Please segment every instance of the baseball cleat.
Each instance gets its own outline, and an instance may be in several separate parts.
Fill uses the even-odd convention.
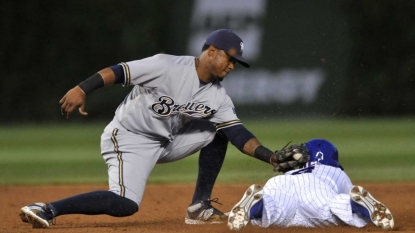
[[[53,214],[49,207],[44,203],[35,203],[30,205],[22,207],[19,215],[22,221],[25,222],[32,224],[33,228],[48,228],[50,225],[50,223],[54,224],[54,221]]]
[[[25,213],[21,211],[19,214],[20,218],[21,218],[22,222],[29,223],[29,222],[28,218],[27,218]]]
[[[260,185],[254,184],[247,189],[242,198],[232,209],[229,213],[228,222],[228,227],[232,230],[239,230],[246,226],[250,219],[250,211],[252,207],[262,199],[263,195],[263,189]]]
[[[211,202],[214,202],[220,204],[217,198],[213,198],[215,199],[211,199],[192,204],[188,207],[186,214],[185,221],[186,224],[193,224],[197,225],[202,224],[219,224],[224,222],[227,216],[223,213],[211,205]]]
[[[359,214],[366,218],[372,220],[373,224],[384,229],[392,229],[394,226],[394,220],[390,211],[386,206],[377,200],[366,190],[360,186],[355,186],[351,189],[350,193],[352,210],[358,214]]]

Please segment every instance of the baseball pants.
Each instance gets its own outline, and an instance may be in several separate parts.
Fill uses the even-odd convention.
[[[163,163],[177,161],[195,153],[207,145],[213,140],[216,133],[215,128],[212,123],[202,120],[193,120],[180,129],[178,133],[174,135],[173,141],[165,141],[155,140],[145,136],[128,131],[115,119],[105,128],[101,138],[101,153],[105,162],[108,167],[109,190],[123,197],[129,198],[135,202],[140,206],[143,196],[148,178],[156,163]]]

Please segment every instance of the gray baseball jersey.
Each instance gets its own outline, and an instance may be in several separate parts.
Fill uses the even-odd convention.
[[[116,111],[116,118],[123,126],[133,132],[160,139],[167,139],[172,140],[175,133],[186,123],[195,118],[203,118],[215,123],[231,122],[238,119],[235,113],[233,103],[219,82],[209,83],[201,87],[201,85],[195,69],[195,58],[190,56],[175,56],[159,54],[152,57],[140,60],[120,64],[124,65],[125,81],[124,85],[136,85],[132,91]]]
[[[125,79],[123,86],[136,85],[117,109],[113,120],[105,129],[101,138],[101,153],[108,166],[110,190],[128,198],[140,204],[148,177],[156,163],[170,162],[181,159],[198,151],[212,141],[217,130],[235,125],[242,124],[236,115],[233,103],[222,86],[218,81],[202,85],[197,75],[195,67],[195,57],[159,54],[145,59],[122,63]]]
[[[368,221],[353,213],[351,208],[349,192],[352,187],[352,182],[345,172],[339,168],[325,165],[316,165],[308,168],[291,171],[279,176],[269,179],[263,188],[264,192],[263,199],[264,208],[262,218],[252,220],[252,224],[267,227],[274,225],[287,227],[292,226],[315,227],[346,224],[357,227],[362,227],[366,225]]]

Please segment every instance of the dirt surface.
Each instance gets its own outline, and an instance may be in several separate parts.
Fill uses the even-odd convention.
[[[130,217],[116,218],[103,215],[96,216],[76,215],[59,216],[56,220],[56,224],[47,229],[32,229],[31,225],[21,222],[18,214],[22,206],[36,202],[48,202],[85,192],[101,189],[107,190],[107,186],[88,186],[35,186],[1,187],[0,198],[0,232],[10,233],[19,232],[53,232],[64,233],[75,232],[79,233],[134,232],[158,233],[163,232],[188,233],[199,232],[231,232],[225,224],[209,225],[185,225],[184,218],[186,209],[191,199],[194,187],[193,185],[149,185],[146,190],[142,205],[139,212]],[[373,196],[388,206],[395,219],[395,231],[404,232],[415,232],[415,183],[380,184],[366,183],[359,184],[371,192]],[[369,223],[366,227],[360,229],[346,226],[325,228],[280,228],[276,227],[265,229],[249,225],[239,232],[363,232],[385,232]],[[223,206],[214,204],[218,209],[228,212],[242,196],[249,184],[240,184],[236,185],[217,185],[211,197],[218,197]]]

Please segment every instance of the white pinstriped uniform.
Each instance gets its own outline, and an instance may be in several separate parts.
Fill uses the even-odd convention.
[[[346,224],[357,227],[362,227],[366,225],[368,221],[353,213],[351,208],[349,192],[352,187],[352,182],[345,172],[338,168],[325,165],[317,165],[310,167],[291,171],[281,175],[269,179],[263,188],[264,193],[263,198],[263,215],[261,219],[255,219],[251,221],[253,225],[257,225],[262,227],[277,226],[282,226],[286,227],[293,226],[314,227]]]
[[[218,81],[201,85],[195,69],[195,57],[187,56],[175,56],[163,54],[159,54],[152,57],[120,64],[123,68],[125,79],[124,86],[134,85],[133,89],[119,106],[111,123],[107,125],[101,137],[101,152],[108,167],[108,171],[110,191],[132,200],[140,205],[148,178],[155,164],[176,161],[192,154],[209,144],[213,139],[217,130],[242,123],[236,115],[233,103],[222,86]]]

